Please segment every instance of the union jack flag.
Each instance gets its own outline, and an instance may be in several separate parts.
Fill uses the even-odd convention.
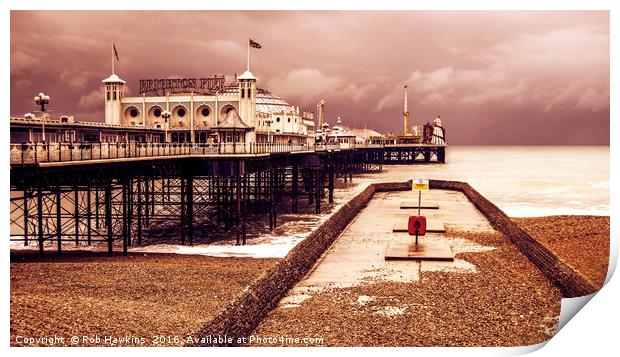
[[[262,47],[259,43],[251,39],[249,39],[249,46],[254,48],[261,49]]]

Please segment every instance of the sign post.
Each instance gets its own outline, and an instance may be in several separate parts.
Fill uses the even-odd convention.
[[[413,190],[417,190],[419,191],[418,212],[418,216],[420,216],[421,210],[421,194],[422,190],[429,190],[429,180],[427,179],[416,179],[412,181],[412,188]]]

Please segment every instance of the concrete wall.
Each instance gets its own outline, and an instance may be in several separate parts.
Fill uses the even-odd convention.
[[[287,291],[291,288],[307,274],[319,258],[365,206],[376,192],[406,190],[411,190],[411,181],[399,183],[382,183],[372,184],[350,201],[339,209],[305,239],[289,252],[285,258],[277,263],[260,276],[194,336],[227,336],[235,340],[239,337],[249,336],[267,314],[276,306],[280,299],[284,297]],[[224,343],[205,344],[209,346],[218,346],[237,345],[234,341],[232,344]]]
[[[430,180],[430,189],[438,189],[453,190],[462,192],[490,222],[493,227],[511,240],[545,275],[551,281],[561,290],[563,297],[577,297],[592,294],[598,290],[595,284],[557,256],[556,254],[532,237],[515,223],[504,212],[474,189],[468,183],[438,180]]]

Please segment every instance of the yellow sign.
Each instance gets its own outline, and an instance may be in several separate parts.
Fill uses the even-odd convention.
[[[429,190],[429,180],[427,179],[414,179],[412,183],[412,189],[415,190]]]

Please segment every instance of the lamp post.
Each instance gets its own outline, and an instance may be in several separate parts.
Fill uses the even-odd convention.
[[[45,105],[49,104],[50,98],[49,96],[41,92],[36,97],[35,95],[34,100],[35,104],[41,107],[42,117],[42,139],[44,143],[46,141],[45,128],[46,110]]]
[[[168,140],[168,120],[171,116],[171,112],[167,110],[164,110],[161,115],[164,119],[165,121],[165,141],[167,144]]]
[[[273,119],[269,118],[268,117],[265,121],[268,127],[268,143],[271,144],[271,129],[270,127],[273,121]]]

